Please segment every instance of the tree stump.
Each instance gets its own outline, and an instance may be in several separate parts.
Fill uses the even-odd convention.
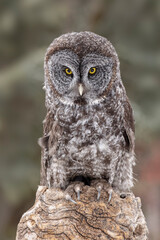
[[[24,213],[18,225],[16,240],[33,240],[37,239],[46,240],[46,239],[53,240],[71,240],[75,239],[79,240],[84,239],[97,240],[110,240],[114,239],[123,240],[144,240],[148,239],[148,231],[144,216],[141,209],[141,202],[139,197],[135,197],[133,193],[129,194],[125,198],[121,198],[117,193],[113,192],[111,201],[108,204],[108,193],[104,190],[102,190],[101,196],[99,201],[97,201],[97,191],[95,186],[91,186],[83,185],[80,201],[78,201],[75,193],[72,194],[72,198],[78,203],[76,204],[64,199],[64,191],[57,189],[49,189],[44,186],[39,186],[37,191],[35,203],[31,209]]]

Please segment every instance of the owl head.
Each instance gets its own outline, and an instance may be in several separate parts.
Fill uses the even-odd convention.
[[[97,104],[105,100],[116,82],[120,81],[119,61],[115,50],[111,43],[105,38],[91,32],[72,32],[61,36],[53,41],[47,50],[44,67],[45,67],[45,83],[44,87],[46,91],[46,104],[49,109],[55,101],[59,101],[64,104],[70,105],[77,104],[88,104],[90,105]]]

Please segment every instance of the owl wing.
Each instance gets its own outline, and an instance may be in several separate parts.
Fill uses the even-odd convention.
[[[43,130],[44,128],[43,135],[44,133],[43,137],[39,138],[38,143],[39,144],[41,148],[47,148],[48,150],[48,143],[52,128],[54,121],[53,122],[54,116],[54,114],[50,111],[49,111],[46,116],[45,120],[43,122]]]
[[[49,157],[48,153],[49,147],[49,140],[51,137],[51,131],[54,121],[54,114],[50,111],[49,111],[46,116],[45,120],[43,122],[43,128],[44,130],[43,135],[44,133],[43,137],[39,138],[38,143],[40,145],[41,149],[41,179],[40,184],[43,185],[48,186],[47,177],[47,169],[49,165]]]
[[[133,112],[130,104],[128,100],[128,98],[127,98],[124,103],[124,112],[123,123],[123,127],[122,131],[124,139],[125,139],[126,147],[127,151],[132,151],[134,150],[135,142],[134,144],[135,138],[134,134],[135,132],[135,128],[134,123]]]

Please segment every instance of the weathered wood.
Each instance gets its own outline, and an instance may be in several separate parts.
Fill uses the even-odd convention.
[[[112,198],[109,204],[107,201],[108,197],[108,193],[103,190],[99,201],[97,201],[97,192],[94,186],[83,186],[80,202],[79,200],[78,202],[74,191],[72,197],[77,203],[77,205],[64,199],[64,191],[57,189],[49,189],[43,186],[39,186],[37,192],[34,206],[23,215],[18,225],[16,240],[52,239],[53,240],[84,239],[97,240],[95,239],[103,240],[110,239],[108,240],[116,239],[120,240],[124,239],[129,240],[135,239],[136,240],[147,240],[148,231],[144,217],[141,208],[141,203],[140,198],[134,196],[133,193],[129,194],[125,199],[121,198],[117,193],[113,192]]]

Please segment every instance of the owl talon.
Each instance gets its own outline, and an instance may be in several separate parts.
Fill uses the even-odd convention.
[[[73,200],[69,194],[67,194],[66,193],[65,198],[67,201],[71,201],[72,203],[77,204],[77,202]]]
[[[77,199],[80,200],[81,186],[80,184],[76,184],[74,188],[74,189],[77,194]]]
[[[97,200],[101,199],[100,198],[101,192],[101,190],[98,190]]]
[[[101,195],[101,191],[103,187],[103,184],[102,183],[98,183],[96,186],[97,192],[98,190],[97,200],[99,200]]]
[[[77,199],[80,200],[80,191],[77,191]]]
[[[108,192],[109,196],[108,201],[108,203],[111,201],[112,195],[113,190],[111,189],[109,189]]]

